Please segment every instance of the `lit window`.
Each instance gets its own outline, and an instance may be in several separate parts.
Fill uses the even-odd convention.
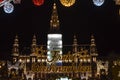
[[[81,62],[84,60],[80,59],[80,63]]]
[[[19,62],[22,62],[22,59],[19,59]]]
[[[84,59],[84,63],[85,62],[88,60]]]
[[[30,62],[29,58],[28,60],[27,58],[27,62]]]
[[[45,62],[44,58],[43,60],[42,58],[42,62]]]
[[[38,63],[39,62],[42,60],[38,59]]]
[[[35,62],[35,58],[32,58],[32,62]]]
[[[89,62],[92,60],[88,59],[88,63]]]

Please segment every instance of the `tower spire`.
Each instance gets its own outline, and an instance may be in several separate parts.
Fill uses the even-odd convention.
[[[73,52],[76,53],[77,51],[77,45],[78,47],[76,35],[74,35],[73,46]]]
[[[50,26],[50,30],[51,32],[55,32],[55,33],[59,31],[59,22],[57,10],[56,3],[53,4],[52,16],[51,14]]]
[[[94,35],[92,33],[91,38],[91,46],[96,46],[95,41]]]
[[[34,34],[33,36],[31,48],[31,52],[34,53],[35,53],[36,48],[37,44],[36,36]]]
[[[93,34],[92,33],[91,38],[90,51],[92,58],[93,56],[93,61],[96,61],[96,58],[98,55],[96,47],[95,39]]]
[[[19,43],[18,36],[16,35],[14,40],[13,49],[13,56],[18,56],[19,54]]]

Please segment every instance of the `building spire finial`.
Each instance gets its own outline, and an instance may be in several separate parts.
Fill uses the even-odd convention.
[[[78,51],[77,48],[78,47],[76,35],[74,35],[73,44],[73,52],[76,53]]]
[[[56,3],[54,3],[53,5],[52,16],[51,14],[50,26],[50,30],[53,32],[58,32],[59,30],[59,22],[57,10]]]
[[[91,46],[96,46],[95,41],[94,35],[92,33],[91,38]]]
[[[36,35],[34,34],[33,36],[31,48],[31,52],[34,53],[35,53],[37,44]]]
[[[19,55],[19,43],[18,36],[16,35],[14,40],[13,49],[13,55],[15,56]]]
[[[90,49],[90,53],[93,58],[93,61],[96,61],[96,57],[98,56],[96,45],[94,35],[92,33],[91,38]]]

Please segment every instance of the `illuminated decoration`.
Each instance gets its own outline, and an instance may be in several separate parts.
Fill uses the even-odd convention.
[[[120,70],[118,73],[118,77],[120,77]]]
[[[13,0],[14,4],[20,4],[21,2],[21,0]]]
[[[70,6],[74,5],[76,0],[60,0],[61,4],[66,7],[70,7]]]
[[[13,3],[18,4],[22,3],[21,2],[21,0],[0,0],[0,7],[4,6],[3,7],[5,13],[12,13],[14,9],[14,8],[13,4],[9,3],[13,1]]]
[[[116,5],[120,6],[120,0],[114,0]],[[119,16],[120,14],[120,8],[119,10]]]
[[[2,7],[6,2],[10,2],[11,1],[1,0],[0,3],[0,7]]]
[[[103,0],[93,0],[94,5],[97,6],[102,6],[105,1]]]
[[[18,70],[19,68],[19,64],[21,63],[17,62],[13,65],[12,63],[8,61],[7,64],[9,70],[14,69]]]
[[[100,70],[104,69],[106,74],[108,74],[108,61],[98,61],[97,64],[97,74],[101,75],[100,74]]]
[[[12,13],[14,9],[13,3],[12,5],[10,2],[6,2],[3,7],[3,8],[6,14],[7,13]]]
[[[3,0],[0,0],[1,3]]]
[[[62,35],[60,34],[48,34],[48,38],[47,47],[48,50],[47,54],[48,56],[47,57],[48,63],[53,64],[57,62],[61,62],[57,60],[61,59],[60,58],[62,54]]]
[[[45,0],[33,0],[34,5],[39,6],[43,5],[44,1]]]
[[[60,78],[60,80],[70,80],[66,77],[64,78]]]
[[[116,5],[120,5],[120,0],[114,0]]]
[[[28,79],[33,80],[34,74],[31,72],[27,72],[25,75],[27,80],[30,80]]]

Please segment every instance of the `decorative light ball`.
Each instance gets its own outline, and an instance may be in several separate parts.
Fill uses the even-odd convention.
[[[39,6],[43,5],[44,4],[44,0],[32,0],[34,4],[34,5]]]
[[[3,0],[0,0],[1,3]]]
[[[106,0],[93,0],[94,5],[97,6],[102,6],[105,1]]]
[[[60,0],[60,2],[63,6],[68,7],[72,6],[72,4],[73,6],[76,0]]]
[[[12,5],[10,2],[6,2],[3,7],[3,8],[6,14],[7,13],[12,13],[14,9],[13,3]]]

